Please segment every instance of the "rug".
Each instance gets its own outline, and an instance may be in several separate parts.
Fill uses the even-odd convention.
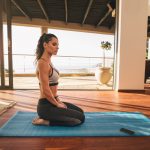
[[[0,136],[13,137],[69,137],[69,136],[73,137],[78,136],[78,137],[87,136],[94,136],[92,137],[99,136],[150,136],[150,121],[147,117],[140,113],[136,112],[86,112],[85,115],[85,122],[81,125],[73,127],[55,126],[38,126],[32,125],[32,119],[36,117],[38,115],[34,112],[21,112],[19,111],[6,123],[0,128]],[[124,128],[128,130],[134,131],[134,134],[128,134],[127,132],[121,131],[119,129]]]
[[[0,115],[1,115],[5,112],[16,104],[16,102],[14,101],[0,100]]]

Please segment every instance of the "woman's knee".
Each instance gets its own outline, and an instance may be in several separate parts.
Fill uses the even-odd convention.
[[[79,126],[81,124],[84,123],[85,119],[85,117],[84,113],[83,113],[80,118],[81,119],[77,119],[78,121],[77,120]]]
[[[82,123],[81,120],[74,118],[70,123],[69,121],[69,125],[72,126],[76,126],[81,124]]]
[[[76,119],[80,120],[81,124],[82,123],[85,121],[85,117],[84,113],[78,112],[78,115],[74,116]]]
[[[77,111],[76,112],[74,115],[74,118],[79,119],[81,122],[82,124],[85,120],[85,116],[84,113]]]
[[[62,102],[65,103],[68,108],[71,109],[84,113],[84,111],[79,107],[71,103],[66,102]]]
[[[82,124],[85,120],[85,116],[83,112],[81,119],[81,122]]]

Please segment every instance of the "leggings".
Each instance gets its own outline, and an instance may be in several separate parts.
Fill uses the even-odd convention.
[[[75,126],[79,125],[83,123],[85,119],[84,113],[82,109],[70,103],[64,102],[63,103],[67,106],[67,110],[66,108],[59,108],[54,105],[51,103],[45,98],[41,98],[38,103],[37,110],[37,112],[40,118],[47,120],[51,123],[48,124],[51,126]]]

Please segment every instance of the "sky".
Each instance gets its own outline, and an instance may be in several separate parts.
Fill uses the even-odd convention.
[[[79,32],[63,30],[50,29],[49,28],[48,33],[52,33],[56,35],[58,37],[59,43],[59,48],[58,55],[65,56],[75,56],[94,57],[101,57],[103,52],[100,46],[101,41],[108,41],[112,43],[112,50],[107,52],[107,56],[113,57],[114,53],[114,36],[112,35],[107,35],[91,33]],[[36,27],[15,26],[13,24],[12,29],[12,44],[13,54],[35,54],[36,45],[41,33],[40,28]],[[4,45],[5,53],[7,53],[7,32],[6,25],[4,25]]]

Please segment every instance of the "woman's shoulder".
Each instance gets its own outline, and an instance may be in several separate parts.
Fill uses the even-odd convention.
[[[49,64],[45,61],[42,60],[44,59],[39,59],[37,62],[37,66],[47,66]]]
[[[37,68],[38,72],[40,70],[44,70],[47,71],[45,70],[49,71],[50,69],[49,64],[45,61],[44,61],[41,59],[39,59],[37,63]]]

